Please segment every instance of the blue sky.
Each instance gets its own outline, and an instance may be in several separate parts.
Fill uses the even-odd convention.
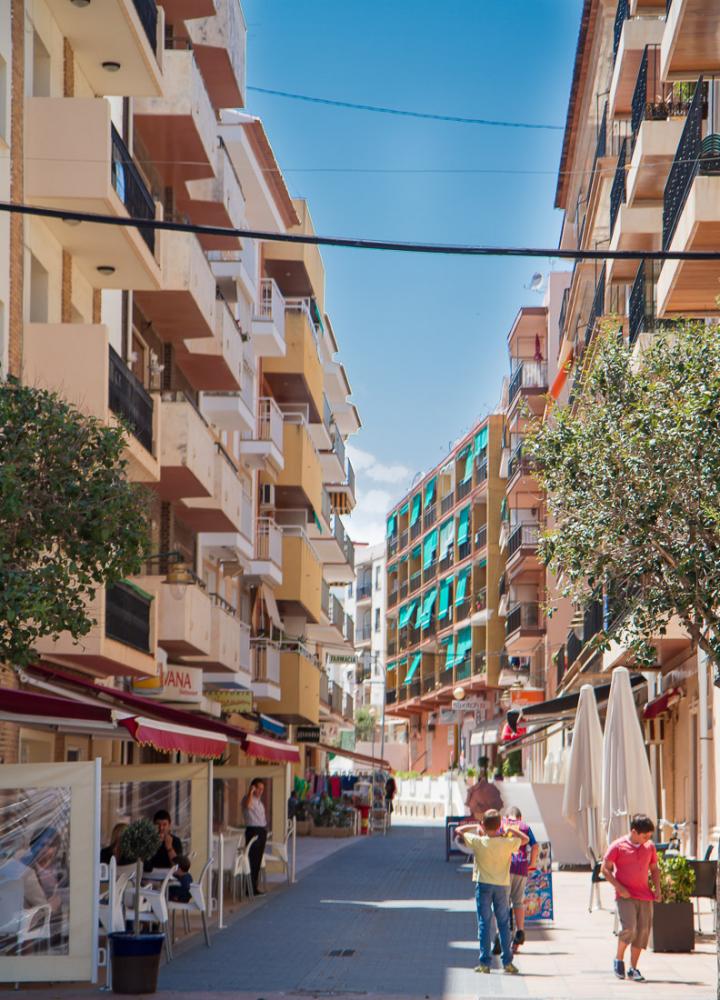
[[[387,508],[407,488],[414,474],[437,463],[452,442],[497,402],[507,365],[506,335],[520,305],[539,301],[526,287],[534,270],[548,270],[548,262],[519,259],[469,259],[326,248],[323,252],[327,274],[327,304],[364,426],[351,443],[358,477],[359,505],[348,526],[357,541],[377,541]],[[243,0],[248,30],[248,84],[340,100],[443,114],[555,125],[564,125],[582,0],[518,0],[513,4],[473,0]],[[320,106],[249,92],[247,110],[262,117],[292,195],[307,197],[317,232],[323,234],[433,242],[557,246],[561,214],[552,207],[563,132],[450,124]]]

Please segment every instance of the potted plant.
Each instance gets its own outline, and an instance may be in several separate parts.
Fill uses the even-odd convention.
[[[695,888],[695,872],[687,860],[681,856],[663,855],[659,859],[661,890],[661,902],[654,904],[653,925],[653,950],[665,952],[691,952],[694,948],[693,906],[690,898]]]
[[[160,846],[161,838],[154,824],[147,819],[139,819],[128,825],[122,835],[120,846],[122,856],[134,860],[136,865],[133,932],[114,933],[109,935],[113,992],[123,994],[143,994],[156,992],[160,956],[164,940],[164,933],[140,933],[140,913],[141,897],[140,888],[144,863],[154,857]]]

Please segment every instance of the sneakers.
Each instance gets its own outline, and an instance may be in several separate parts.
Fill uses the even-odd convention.
[[[481,963],[474,968],[474,971],[478,973],[489,974],[491,970],[489,966]]]
[[[615,959],[613,965],[613,971],[617,978],[621,979],[625,979],[625,966],[623,961]]]
[[[640,971],[636,968],[630,967],[627,971],[627,979],[632,980],[638,982],[646,982],[645,978]]]
[[[519,970],[513,963],[509,963],[504,966],[504,973],[511,975],[519,975]]]

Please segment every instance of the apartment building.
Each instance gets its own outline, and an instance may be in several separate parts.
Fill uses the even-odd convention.
[[[169,668],[184,669],[196,694],[193,710],[213,715],[248,706],[247,691],[274,730],[320,719],[323,670],[328,652],[353,648],[353,624],[330,592],[353,578],[353,549],[341,520],[355,507],[354,476],[343,443],[360,425],[325,304],[325,274],[317,248],[238,238],[2,215],[0,237],[9,269],[0,273],[0,357],[3,369],[31,384],[54,389],[87,413],[129,425],[126,453],[130,477],[151,489],[152,552],[142,576],[99,592],[92,610],[97,623],[81,644],[66,636],[37,645],[44,662],[173,701],[178,695],[164,682]],[[0,129],[11,154],[0,161],[2,197],[34,205],[152,220],[159,218],[285,234],[313,232],[307,204],[291,199],[260,119],[236,110],[245,104],[246,28],[239,0],[107,0],[12,0],[0,12]],[[15,733],[6,731],[8,761],[24,753]],[[6,669],[3,684],[17,683]]]
[[[572,387],[601,320],[610,317],[638,352],[657,328],[680,316],[717,317],[717,271],[712,264],[692,261],[650,262],[642,254],[656,249],[693,250],[716,245],[720,221],[720,170],[717,157],[720,127],[720,92],[715,76],[720,65],[720,11],[713,1],[586,0],[583,9],[555,202],[564,213],[562,247],[637,251],[637,259],[576,263],[561,304],[557,350],[550,348],[550,396],[559,407],[572,400]],[[701,775],[700,741],[710,736],[717,751],[718,739],[698,706],[713,692],[706,671],[681,628],[672,623],[666,634],[656,636],[657,669],[647,675],[646,733],[661,815],[687,821],[686,844],[691,852],[706,844],[716,830],[715,760],[709,774]],[[546,625],[554,640],[546,643],[545,665],[550,691],[571,692],[586,682],[607,681],[614,666],[630,663],[628,651],[616,642],[606,654],[595,653],[587,642],[601,627],[612,627],[612,593],[599,594],[584,616],[567,609]],[[677,687],[681,696],[669,700],[668,693]]]
[[[387,519],[387,604],[386,645],[387,667],[386,710],[389,716],[408,719],[411,769],[440,774],[456,758],[469,750],[472,732],[478,722],[496,715],[496,696],[503,661],[504,625],[498,614],[498,589],[504,561],[499,549],[500,511],[505,487],[500,478],[503,414],[495,413],[476,425],[435,468],[422,478],[392,510]],[[457,699],[458,690],[480,706],[471,713],[452,713],[452,702]]]
[[[373,546],[356,545],[356,578],[354,590],[354,600],[356,628],[355,633],[357,657],[356,679],[359,705],[375,707],[378,717],[382,714],[386,665],[386,547],[384,542]]]

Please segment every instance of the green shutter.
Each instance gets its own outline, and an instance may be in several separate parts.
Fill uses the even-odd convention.
[[[387,668],[387,672],[396,668],[396,660],[392,662],[388,663]]]
[[[387,537],[389,538],[397,533],[397,515],[393,513],[390,517],[387,522]]]
[[[484,426],[475,436],[474,443],[474,451],[476,456],[478,455],[487,448],[488,438],[488,427]]]
[[[454,662],[458,666],[464,659],[466,655],[472,648],[472,628],[468,627],[459,631],[457,635],[457,643]]]
[[[466,598],[468,580],[470,575],[470,570],[469,568],[462,571],[458,576],[458,583],[455,596],[455,604],[458,605],[463,603]]]
[[[477,564],[478,568],[484,568],[487,564],[487,557],[483,557]]]
[[[452,669],[454,662],[454,636],[451,635],[448,639],[442,642],[446,644],[445,669]]]
[[[451,517],[448,521],[441,525],[439,538],[440,550],[440,559],[444,559],[452,547],[454,540],[454,518]]]
[[[409,507],[409,502],[405,502],[399,511],[399,515],[402,516],[408,513]]]
[[[423,567],[425,571],[434,563],[437,552],[438,536],[438,529],[434,529],[424,540],[423,551]]]
[[[507,498],[503,497],[501,504],[500,512],[500,516],[502,521],[509,521],[509,514],[508,509]]]
[[[409,623],[418,601],[416,600],[411,601],[400,609],[399,620],[398,624],[401,629]]]
[[[314,509],[313,508],[312,514],[313,512],[313,518],[316,526],[321,535],[322,533],[322,526],[320,521]]]
[[[417,494],[413,499],[410,520],[410,527],[412,528],[416,524],[420,517],[422,501],[421,494]]]
[[[457,542],[459,546],[463,544],[469,539],[469,519],[470,509],[469,506],[460,511],[458,522]]]
[[[422,608],[422,613],[420,619],[420,626],[424,628],[428,627],[432,618],[433,609],[437,595],[437,587],[433,587],[424,597]]]
[[[435,502],[436,484],[436,477],[433,477],[427,484],[425,490],[425,497],[424,508],[426,509],[431,506]]]
[[[422,657],[422,653],[416,653],[413,659],[412,663],[403,683],[405,684],[409,684],[421,663]]]
[[[472,478],[474,457],[473,450],[469,448],[465,463],[465,468],[462,483],[469,481]]]
[[[388,568],[387,572],[389,576],[390,575],[394,573],[397,573],[398,569],[398,564],[394,564]]]
[[[415,560],[420,558],[421,554],[421,546],[417,545],[412,549],[411,554],[411,558]]]
[[[454,577],[451,576],[441,581],[438,612],[438,619],[442,620],[448,616],[450,601],[450,590]]]

